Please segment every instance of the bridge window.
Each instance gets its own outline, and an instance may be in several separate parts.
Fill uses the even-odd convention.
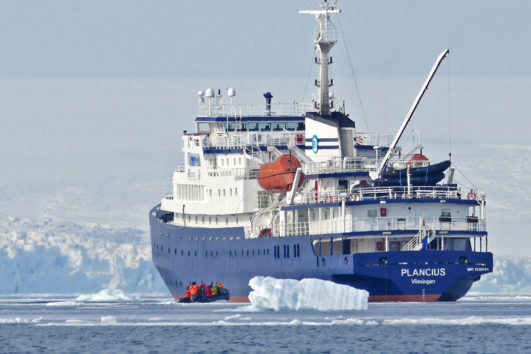
[[[248,123],[248,131],[258,131],[258,124],[255,122],[252,122]]]
[[[264,123],[260,123],[259,125],[260,131],[271,131],[271,124],[268,122]]]
[[[300,131],[304,131],[305,129],[305,123],[303,122],[301,122],[297,124],[297,130]]]
[[[273,124],[273,131],[281,131],[283,130],[285,125],[283,124],[285,123],[280,123],[276,122],[274,123]]]
[[[297,127],[297,123],[293,122],[290,122],[286,123],[286,130],[290,131],[294,131]]]

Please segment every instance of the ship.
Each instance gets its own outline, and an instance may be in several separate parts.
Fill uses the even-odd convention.
[[[236,89],[198,91],[199,108],[194,131],[182,134],[184,162],[173,171],[172,189],[149,213],[152,260],[169,291],[175,299],[183,299],[187,285],[194,281],[221,282],[231,292],[230,301],[248,301],[249,280],[256,276],[268,276],[280,279],[316,278],[367,290],[371,301],[455,301],[465,295],[480,276],[493,271],[493,255],[488,250],[488,233],[486,227],[486,196],[483,190],[463,187],[454,180],[454,168],[450,159],[431,164],[419,145],[404,155],[397,144],[449,49],[440,54],[395,136],[360,131],[345,109],[335,104],[329,67],[333,62],[330,52],[337,40],[331,19],[340,13],[336,1],[320,1],[318,10],[299,11],[316,17],[317,29],[314,41],[318,54],[314,61],[319,66],[318,97],[311,103],[273,103],[271,91],[264,94],[265,104],[244,106],[235,104]]]

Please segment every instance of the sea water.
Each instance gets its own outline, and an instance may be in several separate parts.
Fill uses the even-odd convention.
[[[531,352],[531,296],[469,296],[457,302],[443,303],[370,303],[367,310],[349,311],[268,311],[256,309],[249,305],[224,302],[205,304],[179,304],[167,297],[153,297],[139,296],[119,297],[114,301],[100,301],[96,298],[45,296],[26,297],[0,297],[0,352],[232,352],[240,353],[257,352],[271,353],[280,352],[478,352],[484,353],[515,352]]]

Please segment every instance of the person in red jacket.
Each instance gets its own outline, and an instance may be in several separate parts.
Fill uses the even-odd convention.
[[[197,299],[198,298],[198,294],[199,290],[198,287],[194,281],[190,287],[191,301],[193,301]]]
[[[207,284],[205,289],[205,293],[206,297],[208,297],[212,296],[211,286],[208,284]]]

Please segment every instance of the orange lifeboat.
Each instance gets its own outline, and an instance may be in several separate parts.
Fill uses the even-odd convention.
[[[411,158],[406,164],[414,168],[426,167],[430,165],[430,161],[429,160],[425,155],[421,154],[414,154]]]
[[[295,156],[289,155],[281,155],[275,162],[263,164],[260,168],[258,178],[259,185],[271,193],[285,192],[291,189],[297,170],[301,165],[299,161]],[[299,185],[304,181],[304,174],[301,173],[299,180]]]

